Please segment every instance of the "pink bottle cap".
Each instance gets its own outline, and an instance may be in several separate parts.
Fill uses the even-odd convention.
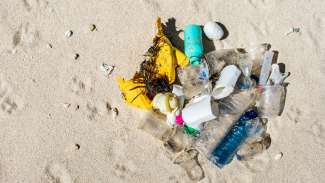
[[[182,126],[184,122],[183,117],[182,119],[182,114],[178,114],[180,115],[177,115],[175,120],[176,124],[179,124],[177,125]]]

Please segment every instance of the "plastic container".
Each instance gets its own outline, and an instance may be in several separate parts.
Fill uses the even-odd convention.
[[[266,118],[273,118],[279,116],[282,112],[284,106],[285,98],[285,91],[284,86],[280,85],[268,85],[263,87],[263,90],[261,94],[260,101],[258,109],[261,117]]]
[[[201,58],[203,54],[204,49],[203,51],[202,34],[202,30],[200,26],[199,25],[191,24],[187,26],[186,27],[184,33],[184,47],[186,56],[189,58],[191,65],[197,65],[201,63]]]
[[[224,68],[221,73],[220,76],[219,80],[216,83],[215,87],[213,88],[212,95],[215,99],[220,99],[229,96],[233,91],[237,81],[241,73],[241,71],[234,65],[229,65]]]
[[[212,151],[210,155],[209,160],[210,160],[219,167],[221,168],[225,166],[227,164],[231,162],[236,153],[239,148],[245,141],[249,136],[251,132],[250,129],[256,129],[253,127],[255,127],[254,123],[252,119],[255,119],[258,115],[256,111],[257,110],[249,110],[243,114],[235,123],[224,137],[219,143]]]

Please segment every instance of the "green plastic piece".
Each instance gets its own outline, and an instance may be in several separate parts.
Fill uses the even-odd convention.
[[[198,130],[186,125],[184,125],[183,128],[184,133],[185,133],[191,136],[197,137],[200,133]]]

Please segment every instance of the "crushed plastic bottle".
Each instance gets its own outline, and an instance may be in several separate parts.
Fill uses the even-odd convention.
[[[246,138],[251,134],[250,130],[255,128],[254,127],[254,123],[252,119],[255,119],[258,115],[256,111],[257,110],[251,109],[253,110],[249,110],[242,115],[235,123],[231,128],[226,135],[219,143],[216,147],[211,153],[209,159],[220,168],[224,167],[227,164],[231,162],[236,153],[240,146],[241,145],[245,142]]]
[[[238,64],[240,69],[242,72],[242,76],[239,80],[239,89],[243,90],[252,88],[254,85],[253,81],[251,79],[251,74],[253,63],[251,59],[247,56],[242,58],[241,57],[239,64]]]
[[[209,71],[208,64],[203,60],[201,64],[197,65],[191,65],[183,69],[178,69],[178,76],[184,90],[184,94],[186,98],[191,98],[205,92],[209,92]]]
[[[261,86],[265,86],[267,84],[268,78],[270,74],[272,61],[274,55],[273,51],[267,51],[264,56],[261,70],[259,78],[259,85]]]

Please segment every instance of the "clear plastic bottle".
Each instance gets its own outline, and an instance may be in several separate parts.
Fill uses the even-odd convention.
[[[191,98],[207,91],[208,93],[209,87],[209,71],[208,64],[204,61],[206,60],[202,60],[200,65],[191,65],[183,69],[178,69],[178,76],[184,90],[184,94],[186,98]]]
[[[257,110],[251,109],[253,110],[249,110],[242,115],[239,119],[231,128],[225,136],[220,142],[212,151],[209,158],[216,165],[221,168],[232,161],[232,160],[240,146],[245,142],[245,140],[249,137],[251,129],[255,129],[255,127],[254,123],[252,119],[255,119],[258,115],[256,111]]]

